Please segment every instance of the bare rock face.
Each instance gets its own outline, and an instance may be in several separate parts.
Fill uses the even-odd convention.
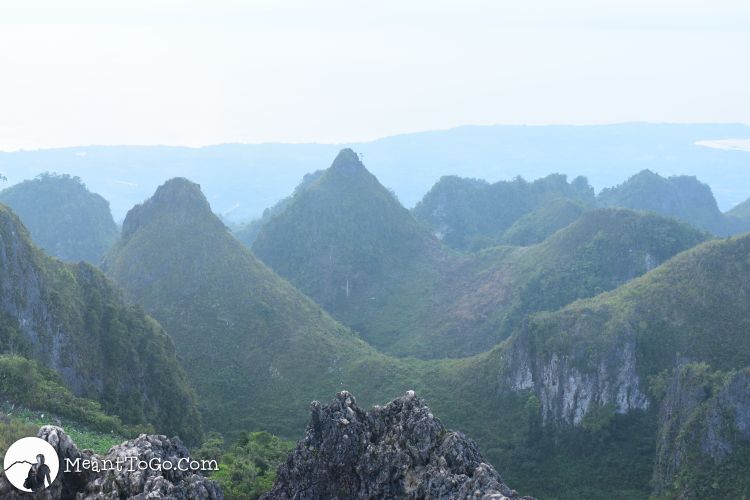
[[[53,426],[43,426],[36,436],[49,442],[57,452],[60,459],[60,473],[51,486],[40,493],[27,493],[16,490],[4,477],[0,475],[0,498],[11,500],[31,499],[50,500],[56,499],[69,500],[136,500],[166,498],[174,500],[223,500],[223,494],[216,483],[193,471],[174,468],[170,470],[141,469],[131,456],[140,461],[163,465],[167,463],[178,465],[181,458],[189,459],[188,449],[176,438],[170,439],[165,436],[144,435],[111,448],[105,457],[101,457],[88,450],[79,450],[70,438],[61,428]],[[66,458],[72,462],[90,460],[98,463],[100,471],[96,471],[91,467],[80,467],[70,466],[70,472],[65,472]],[[116,470],[103,470],[107,465],[116,463],[119,457],[124,465]]]
[[[517,493],[504,484],[495,469],[485,461],[475,443],[461,433],[448,430],[430,411],[429,407],[411,391],[383,407],[374,407],[369,413],[360,409],[350,393],[342,390],[327,407],[316,401],[311,404],[311,417],[304,436],[285,463],[279,467],[276,483],[264,499],[367,499],[372,498],[493,499],[519,498]]]

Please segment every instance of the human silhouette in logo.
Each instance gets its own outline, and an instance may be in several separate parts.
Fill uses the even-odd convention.
[[[45,458],[43,454],[39,454],[36,456],[37,462],[31,465],[26,479],[24,482],[24,487],[36,492],[43,490],[51,484],[50,473],[50,468],[45,463]]]

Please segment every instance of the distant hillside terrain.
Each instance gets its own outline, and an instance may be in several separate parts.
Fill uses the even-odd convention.
[[[569,184],[565,175],[551,175],[529,183],[520,177],[510,182],[503,181],[492,184],[480,180],[459,178],[454,176],[444,177],[429,191],[413,210],[415,217],[432,227],[437,237],[452,248],[475,251],[479,249],[497,244],[504,240],[504,234],[515,222],[546,205],[565,200],[592,205],[594,201],[594,192],[585,178],[577,178]],[[541,231],[547,226],[549,234],[562,227],[559,223],[537,220],[536,230]],[[536,211],[536,218],[540,220],[543,214],[552,219],[553,213],[541,214]],[[533,243],[540,242],[548,233],[532,239]]]
[[[743,233],[750,230],[750,219],[742,204],[725,214],[720,211],[710,187],[691,176],[674,176],[666,178],[645,169],[616,186],[603,189],[595,199],[585,179],[580,178],[567,185],[563,176],[553,175],[528,183],[521,180],[491,184],[478,180],[454,177],[441,179],[413,210],[415,216],[429,225],[438,237],[450,246],[460,250],[474,251],[500,243],[514,244],[523,246],[541,242],[548,236],[572,222],[585,211],[595,207],[617,207],[655,213],[681,221],[718,236]]]
[[[574,300],[611,289],[647,271],[673,255],[706,239],[705,234],[668,219],[620,210],[591,211],[540,244],[526,248],[495,247],[476,254],[461,254],[448,248],[393,197],[364,166],[354,152],[344,149],[321,178],[293,196],[284,210],[265,223],[253,245],[254,254],[379,349],[396,356],[415,356],[423,358],[458,357],[482,352],[507,337],[515,322],[530,312],[559,308]],[[518,180],[509,189],[545,193],[574,188],[561,177],[554,176],[532,185]],[[590,192],[584,181],[581,185],[583,192]]]
[[[118,230],[110,212],[109,203],[99,195],[88,191],[80,179],[66,175],[42,174],[34,179],[22,182],[0,192],[0,202],[10,206],[21,218],[35,243],[48,253],[63,260],[76,262],[81,260],[97,264],[117,238]]]
[[[597,191],[617,184],[640,171],[649,169],[663,176],[694,175],[712,187],[721,210],[726,210],[750,197],[750,188],[746,188],[748,152],[710,148],[695,144],[704,140],[747,139],[750,135],[750,126],[738,124],[666,124],[626,123],[613,125],[581,126],[466,126],[448,130],[403,134],[367,142],[347,144],[228,144],[196,148],[156,146],[85,146],[47,150],[0,153],[0,171],[7,175],[9,184],[17,183],[49,170],[64,172],[81,177],[89,188],[109,199],[116,220],[121,221],[131,207],[149,197],[160,184],[173,177],[187,177],[201,184],[214,210],[235,224],[260,217],[264,210],[289,194],[311,165],[325,165],[344,146],[363,153],[367,165],[383,184],[393,189],[406,207],[413,207],[441,177],[453,175],[496,182],[521,176],[534,180],[555,171],[573,178],[584,175]]]
[[[262,228],[274,216],[282,212],[288,206],[294,195],[290,195],[274,204],[273,206],[264,210],[261,217],[240,225],[233,228],[233,235],[247,246],[251,247]],[[309,186],[323,174],[324,170],[319,170],[304,176],[301,183],[295,189],[295,193]]]
[[[672,418],[659,417],[661,403],[674,407],[685,404],[685,420],[677,420],[676,436],[683,425],[693,426],[697,435],[669,443],[695,457],[694,441],[707,431],[712,443],[725,447],[720,460],[712,458],[712,451],[677,471],[679,484],[690,485],[695,493],[715,490],[729,492],[730,497],[750,493],[740,465],[747,461],[747,424],[750,419],[750,388],[744,383],[729,382],[733,373],[750,365],[750,288],[750,236],[708,242],[680,254],[650,272],[614,290],[552,312],[536,313],[520,324],[509,340],[488,352],[460,362],[452,380],[462,380],[458,386],[444,381],[452,390],[481,403],[471,408],[474,415],[485,414],[485,420],[468,419],[464,428],[482,443],[503,436],[488,453],[493,462],[507,464],[504,477],[521,489],[528,480],[539,486],[529,492],[540,497],[554,496],[572,484],[578,489],[564,498],[580,498],[606,490],[607,496],[648,497],[652,475],[657,473],[658,485],[674,477],[651,467],[658,448],[661,462],[669,455],[657,439],[668,430]],[[701,381],[696,386],[708,391],[693,403],[669,395],[680,366],[687,359],[727,373],[727,378],[714,377],[715,390]],[[705,419],[698,405],[714,396],[705,406],[727,416],[727,420]],[[712,488],[699,480],[707,471],[698,463],[711,464],[711,476],[723,479]],[[592,483],[581,485],[574,479],[576,474],[587,474]],[[463,415],[462,408],[442,410],[454,415]],[[430,399],[443,401],[446,396],[430,395]],[[700,418],[693,422],[686,417],[693,413]]]
[[[723,213],[719,209],[709,186],[698,181],[695,177],[677,176],[666,178],[645,169],[616,187],[604,189],[596,199],[600,206],[614,206],[654,212],[683,221],[720,236],[742,232],[750,229],[750,224],[744,226],[741,221]]]
[[[544,203],[530,212],[520,217],[502,234],[500,243],[517,246],[527,246],[540,243],[559,230],[569,225],[579,218],[590,207],[586,204],[579,201],[562,198],[557,198]]]
[[[371,359],[374,364],[393,364],[258,260],[236,239],[213,213],[199,186],[187,180],[176,178],[159,187],[152,197],[130,211],[123,225],[122,239],[105,260],[104,268],[126,291],[128,297],[137,301],[164,326],[174,340],[179,357],[199,396],[206,428],[236,436],[241,432],[261,429],[284,435],[303,425],[310,400],[330,394],[344,385],[357,387],[382,380],[382,374],[368,381],[360,376],[352,364]],[[377,384],[365,394],[384,394]],[[401,377],[393,377],[400,390],[404,390]]]
[[[577,298],[573,282],[597,294],[596,283],[611,291],[546,312],[520,313],[509,338],[488,351],[467,358],[434,360],[396,359],[378,353],[253,257],[216,218],[196,185],[181,179],[170,181],[127,217],[121,241],[106,261],[106,268],[168,328],[203,401],[207,427],[228,431],[264,428],[292,438],[302,431],[309,401],[343,386],[356,391],[364,404],[387,401],[411,388],[424,396],[446,424],[471,434],[510,484],[537,497],[578,498],[607,496],[625,498],[648,497],[661,425],[658,409],[684,352],[717,370],[734,370],[750,365],[747,331],[750,237],[702,243],[706,235],[675,221],[622,209],[592,210],[541,244],[527,247],[495,247],[471,257],[435,247],[436,240],[409,215],[347,151],[333,169],[296,196],[282,214],[300,214],[305,206],[294,206],[321,190],[332,205],[309,206],[311,213],[346,215],[338,225],[308,227],[306,218],[293,230],[311,247],[331,251],[330,241],[340,242],[339,255],[372,264],[362,272],[380,271],[377,247],[382,240],[397,249],[403,262],[426,249],[452,264],[491,274],[498,262],[511,257],[521,275],[527,265],[541,274],[528,281],[528,293],[554,309]],[[347,218],[362,214],[354,204],[338,210],[334,201],[368,200],[373,187],[381,208],[359,223],[381,237],[349,240]],[[345,243],[374,245],[366,258]],[[419,288],[403,302],[431,296],[433,291]],[[411,234],[406,242],[388,242],[386,227],[401,237]],[[348,198],[337,188],[353,183],[355,196]],[[338,297],[346,297],[345,283],[336,283]],[[487,296],[485,289],[470,285],[477,297]],[[495,274],[486,284],[502,283],[502,274]],[[285,250],[295,256],[303,245]]]
[[[37,361],[58,374],[61,383],[77,396],[98,401],[107,412],[119,416],[127,424],[150,425],[161,432],[178,433],[191,443],[200,439],[202,432],[193,394],[176,359],[172,342],[156,321],[144,314],[140,308],[125,303],[119,290],[97,269],[87,263],[67,264],[46,255],[31,242],[27,231],[17,216],[7,207],[0,205],[0,351],[6,354],[19,355]],[[33,386],[32,373],[18,379]],[[53,397],[37,395],[36,405],[44,405],[44,399]],[[39,387],[30,388],[27,397],[32,398]],[[66,405],[76,404],[70,400]]]

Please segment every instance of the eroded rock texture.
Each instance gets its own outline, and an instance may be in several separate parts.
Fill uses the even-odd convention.
[[[50,443],[57,452],[60,459],[60,473],[51,486],[40,493],[25,493],[15,489],[4,477],[0,475],[0,498],[10,500],[32,499],[47,500],[138,500],[167,498],[173,500],[223,500],[223,494],[216,483],[197,473],[179,470],[140,470],[137,466],[130,468],[127,461],[121,470],[97,472],[81,466],[77,472],[74,465],[68,468],[72,471],[63,473],[66,458],[75,463],[76,459],[96,461],[103,468],[105,459],[115,463],[118,457],[126,459],[136,457],[140,460],[163,464],[167,462],[177,465],[180,459],[189,456],[187,448],[176,438],[170,439],[165,436],[144,435],[111,448],[105,457],[101,457],[88,450],[79,450],[70,438],[61,428],[53,426],[43,426],[37,436]]]
[[[494,499],[519,498],[518,494],[503,483],[498,473],[484,459],[475,443],[461,433],[448,430],[431,412],[427,405],[411,391],[383,407],[376,406],[369,412],[360,409],[350,393],[342,390],[327,407],[313,401],[311,408],[311,417],[304,436],[285,463],[279,467],[276,484],[263,499],[363,499],[367,498]]]

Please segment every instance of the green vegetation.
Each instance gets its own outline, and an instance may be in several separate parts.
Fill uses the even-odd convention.
[[[14,440],[29,436],[35,436],[40,428],[45,425],[55,425],[63,428],[79,449],[89,449],[98,454],[105,454],[113,446],[135,437],[141,432],[145,432],[149,429],[141,429],[132,428],[127,430],[127,434],[119,434],[112,432],[104,432],[92,429],[73,420],[58,416],[47,411],[32,411],[22,407],[5,405],[5,408],[0,409],[0,432],[7,432],[9,441],[12,436],[16,436]],[[3,431],[3,424],[9,426]]]
[[[503,233],[500,243],[517,246],[527,246],[543,242],[546,238],[577,220],[588,208],[580,201],[563,198],[557,198],[544,203],[534,210],[520,217]]]
[[[727,218],[734,229],[735,233],[742,233],[750,231],[750,198],[744,202],[736,206],[726,213]]]
[[[293,197],[284,210],[266,223],[252,247],[259,258],[382,352],[399,357],[414,356],[427,359],[465,356],[485,351],[508,336],[525,314],[537,311],[555,310],[571,302],[612,289],[658,265],[671,256],[704,240],[707,236],[683,224],[655,216],[623,210],[595,210],[584,213],[582,204],[559,198],[560,191],[587,192],[581,180],[568,184],[563,176],[552,176],[532,184],[516,181],[512,186],[538,194],[538,203],[547,200],[538,211],[527,214],[512,230],[520,237],[533,239],[523,228],[543,216],[566,215],[565,206],[577,220],[539,244],[525,248],[493,247],[471,255],[456,253],[439,242],[368,172],[354,153],[345,149],[323,175]],[[553,232],[556,225],[566,223],[562,218],[543,230]]]
[[[89,192],[78,177],[45,173],[32,180],[25,181],[7,188],[0,193],[0,202],[9,206],[21,217],[36,244],[50,254],[67,261],[77,261],[82,260],[97,264],[117,238],[118,230],[110,212],[109,203],[99,195]]]
[[[284,440],[266,432],[241,433],[236,443],[224,452],[224,439],[219,435],[210,436],[203,445],[194,455],[199,459],[215,460],[219,461],[219,470],[212,473],[210,477],[221,485],[226,500],[256,500],[264,493],[270,490],[275,480],[277,467],[284,462],[294,446],[293,442]]]
[[[151,199],[131,210],[124,223],[122,239],[105,261],[105,269],[119,284],[166,328],[174,340],[180,360],[198,394],[206,429],[219,431],[233,440],[242,429],[262,429],[284,436],[296,436],[306,421],[309,401],[316,398],[325,399],[356,379],[365,385],[358,375],[348,373],[347,368],[353,361],[378,354],[352,332],[335,321],[321,308],[257,260],[227,229],[212,212],[198,186],[184,179],[173,179],[160,187]]]
[[[119,417],[107,415],[97,402],[75,396],[64,386],[58,374],[34,361],[18,356],[0,355],[0,397],[4,401],[10,401],[22,407],[54,414],[74,421],[95,431],[123,434],[134,434],[138,429],[131,429],[123,425]],[[143,428],[142,431],[153,431],[153,429]]]
[[[746,421],[750,406],[748,395],[750,388],[750,368],[731,372],[714,371],[705,363],[694,363],[681,366],[676,371],[662,404],[656,461],[653,482],[655,490],[654,498],[750,498],[750,480],[746,473],[750,464],[750,433]]]
[[[475,251],[504,241],[504,233],[524,216],[556,200],[563,199],[585,204],[593,204],[594,192],[585,178],[579,177],[568,183],[565,175],[554,174],[530,183],[519,177],[511,181],[502,181],[492,184],[479,180],[448,176],[441,178],[412,211],[417,218],[431,226],[446,244],[457,249]],[[557,229],[564,226],[554,220],[561,214],[543,213],[531,217],[544,218],[544,228],[514,229],[507,238],[518,238],[527,237],[525,231],[555,232],[552,228],[557,224]]]
[[[726,235],[738,232],[733,221],[721,213],[709,186],[698,181],[695,177],[685,176],[674,176],[666,178],[648,170],[644,170],[615,187],[603,190],[598,197],[598,203],[602,206],[613,206],[653,212],[680,220],[717,235]]]
[[[193,394],[176,359],[172,342],[158,324],[138,307],[125,304],[120,291],[99,271],[87,263],[67,264],[47,256],[30,242],[27,231],[11,211],[0,204],[0,250],[4,256],[0,266],[0,316],[4,320],[0,329],[0,353],[23,355],[55,370],[60,376],[60,386],[69,387],[76,396],[98,401],[107,413],[118,416],[128,425],[151,426],[160,432],[181,434],[188,441],[201,439],[201,426]],[[29,405],[61,412],[73,411],[78,402],[64,398],[51,400],[60,407],[48,408],[44,403],[58,387],[38,380],[49,380],[49,374],[41,374],[39,366],[14,358],[7,358],[7,376],[19,376],[19,372],[28,367],[31,379],[17,379],[35,384],[37,401],[28,401]],[[94,411],[84,405],[81,410],[88,414]],[[42,378],[32,376],[35,370]]]
[[[365,339],[381,349],[404,331],[404,321],[413,326],[419,322],[419,306],[415,303],[437,286],[442,268],[447,265],[452,253],[428,232],[362,164],[352,150],[343,150],[321,177],[306,188],[297,192],[285,210],[266,224],[253,245],[253,252],[276,272],[286,278],[339,320],[362,334]]]
[[[247,246],[251,247],[263,226],[275,216],[283,212],[293,199],[294,194],[281,200],[269,208],[265,209],[261,217],[239,226],[233,229],[233,234],[243,243]],[[295,188],[295,194],[311,185],[311,184],[324,174],[324,170],[319,170],[312,173],[306,174],[299,185]]]
[[[35,436],[38,430],[37,426],[23,419],[14,417],[0,412],[0,462],[4,457],[5,451],[16,441],[24,437]]]
[[[124,425],[119,417],[106,414],[98,402],[75,396],[63,384],[58,374],[35,361],[18,356],[0,355],[0,401],[5,402],[0,405],[0,454],[16,440],[28,436],[35,436],[42,425],[57,425],[64,429],[80,449],[90,449],[97,453],[105,453],[112,446],[145,432],[155,432],[152,426],[134,426]]]
[[[395,359],[378,353],[252,256],[213,215],[197,186],[181,178],[167,182],[150,200],[132,210],[124,224],[123,238],[106,261],[106,270],[167,327],[201,398],[207,430],[221,430],[230,441],[240,441],[239,429],[264,429],[284,437],[299,438],[311,399],[328,400],[337,389],[350,389],[364,406],[385,402],[411,388],[418,392],[448,426],[472,435],[509,483],[523,493],[548,498],[642,498],[648,495],[658,432],[657,403],[666,383],[659,379],[684,354],[726,370],[749,365],[747,284],[750,280],[750,237],[702,243],[707,235],[675,221],[622,209],[591,210],[540,244],[527,247],[493,247],[473,255],[461,255],[441,247],[350,154],[344,152],[340,162],[293,198],[285,210],[271,219],[254,244],[267,258],[301,274],[292,280],[303,288],[326,285],[324,280],[354,264],[363,266],[350,282],[349,299],[361,283],[392,293],[384,302],[350,308],[349,315],[380,309],[392,332],[413,334],[403,325],[418,324],[426,318],[475,317],[482,311],[499,315],[488,318],[513,334],[489,351],[468,358],[435,360]],[[652,381],[649,409],[623,413],[617,405],[592,403],[579,426],[543,421],[551,404],[541,391],[542,371],[555,355],[584,378],[597,376],[602,362],[618,363],[623,340],[633,344],[635,365],[629,380]],[[509,390],[518,351],[523,349],[536,386],[526,390]],[[338,283],[320,295],[345,305],[346,289]],[[442,347],[439,329],[413,344]],[[204,449],[224,449],[218,439],[205,443]],[[399,303],[411,312],[397,315]],[[255,490],[247,484],[241,494]],[[445,298],[466,297],[462,302]]]

